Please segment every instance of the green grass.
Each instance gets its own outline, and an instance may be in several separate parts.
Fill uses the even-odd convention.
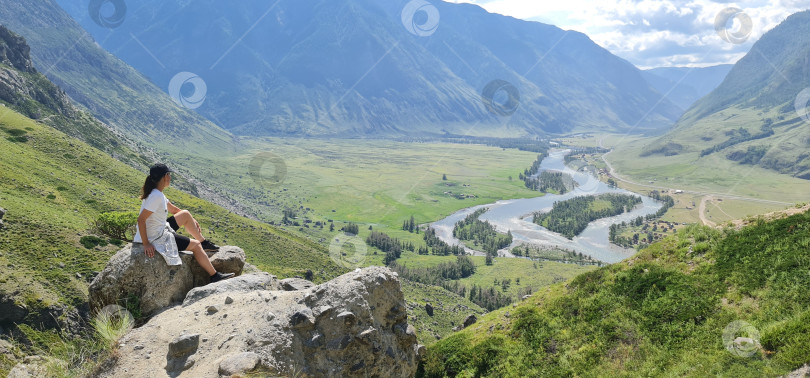
[[[193,167],[194,175],[218,190],[229,194],[250,211],[250,215],[266,221],[281,220],[281,210],[288,207],[298,210],[299,215],[315,220],[328,219],[371,225],[384,225],[390,228],[399,228],[403,221],[413,215],[418,223],[435,221],[460,209],[506,198],[525,198],[539,195],[523,187],[516,176],[536,158],[535,153],[481,146],[434,143],[420,144],[387,141],[296,139],[264,138],[259,140],[244,140],[251,147],[236,155],[214,155],[187,161]],[[262,152],[271,152],[283,160],[287,172],[281,184],[257,183],[249,172],[254,157]],[[266,163],[260,170],[265,178],[275,175],[274,164]],[[461,200],[443,193],[448,191],[476,196]],[[448,181],[442,181],[442,174],[447,174]]]
[[[594,270],[596,266],[584,266],[548,261],[536,262],[521,258],[510,258],[500,257],[494,258],[494,264],[489,266],[485,264],[485,257],[476,256],[472,258],[476,266],[476,273],[470,277],[459,280],[460,283],[470,287],[474,284],[480,287],[495,287],[502,292],[516,298],[519,291],[530,287],[535,291],[558,282],[563,282],[582,273]],[[502,290],[501,282],[509,279],[511,283],[506,291]],[[498,284],[494,284],[497,279]]]
[[[120,248],[106,239],[98,239],[98,246],[85,247],[80,241],[93,239],[93,223],[101,213],[111,211],[138,211],[140,201],[137,197],[145,175],[97,150],[48,126],[43,125],[5,108],[0,114],[0,130],[21,129],[27,131],[28,140],[21,143],[0,139],[0,150],[4,151],[0,166],[0,205],[7,210],[4,220],[5,226],[0,232],[0,264],[3,268],[0,290],[31,310],[30,322],[35,320],[39,310],[52,305],[80,306],[86,302],[88,279],[105,266],[108,259]],[[237,215],[203,200],[170,188],[166,195],[179,207],[191,210],[200,222],[204,233],[217,243],[241,246],[246,251],[249,262],[264,270],[282,277],[302,275],[308,268],[315,272],[315,282],[323,282],[347,271],[333,263],[324,247],[310,240]]]
[[[470,256],[476,267],[476,273],[471,276],[457,281],[469,288],[474,284],[478,286],[487,288],[497,286],[498,290],[515,298],[519,290],[529,287],[538,290],[554,283],[567,280],[579,274],[596,269],[596,266],[584,266],[548,261],[534,262],[527,259],[499,257],[494,259],[493,265],[487,267],[484,256]],[[398,264],[405,265],[409,268],[425,268],[435,266],[441,263],[452,262],[456,260],[455,256],[418,255],[414,253],[403,253],[401,258],[397,260]],[[510,279],[511,283],[506,291],[501,290],[500,282],[505,279]],[[495,280],[499,281],[498,286],[494,284]],[[520,283],[516,283],[519,277]]]
[[[622,138],[618,136],[605,137],[605,145],[615,148],[608,158],[620,175],[645,184],[649,181],[655,181],[655,185],[676,188],[717,193],[786,202],[802,202],[810,190],[810,181],[797,178],[758,166],[745,165],[726,159],[727,150],[702,157],[699,156],[701,148],[708,147],[711,142],[700,141],[699,134],[683,132],[684,140],[678,143],[695,147],[678,155],[672,156],[651,155],[643,158],[639,157],[646,146],[654,142],[650,139]],[[804,140],[806,136],[780,133],[777,140],[770,142],[771,148],[769,154],[779,155],[782,148],[795,152],[798,147],[794,146],[788,149],[783,144]],[[739,149],[744,149],[753,144],[766,142],[753,141],[739,145]],[[706,129],[714,130],[716,126],[704,125],[701,130]],[[786,156],[773,159],[790,159]],[[717,127],[719,133],[724,127]],[[735,122],[733,126],[740,127]],[[728,150],[738,149],[734,147]]]
[[[487,311],[472,302],[440,287],[405,280],[401,280],[403,292],[408,306],[409,324],[413,325],[416,329],[419,342],[425,345],[431,345],[439,339],[452,334],[453,328],[461,324],[468,315],[475,314],[478,318]],[[433,316],[428,315],[425,308],[426,303],[430,303],[434,307]]]
[[[768,222],[760,220],[741,230],[728,229],[720,230],[691,225],[623,262],[604,267],[542,290],[516,307],[493,311],[476,324],[431,346],[421,368],[424,376],[620,376],[780,376],[810,362],[810,329],[807,325],[810,318],[810,297],[808,293],[810,261],[808,257],[810,212]],[[736,321],[745,321],[760,332],[759,345],[748,358],[728,352],[723,341],[723,332]],[[731,338],[748,335],[743,332],[730,334]]]

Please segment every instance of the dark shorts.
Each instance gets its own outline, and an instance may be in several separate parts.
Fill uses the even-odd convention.
[[[174,235],[175,241],[179,251],[186,251],[190,243],[190,239],[188,237],[176,234]],[[175,219],[174,216],[167,218],[167,221],[172,229],[177,232],[180,228]]]

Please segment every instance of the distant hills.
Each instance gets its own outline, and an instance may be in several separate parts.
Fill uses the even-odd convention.
[[[810,123],[807,119],[806,100],[802,102],[803,89],[810,87],[810,10],[793,14],[779,25],[761,37],[741,60],[737,62],[720,85],[712,92],[695,103],[680,119],[669,133],[646,147],[643,155],[658,154],[668,155],[693,154],[700,158],[720,153],[724,158],[744,164],[754,165],[810,180]]]
[[[734,65],[729,64],[706,67],[664,67],[642,70],[643,77],[658,91],[683,110],[689,109],[692,104],[718,87]]]
[[[178,106],[163,91],[134,69],[101,48],[85,30],[80,26],[52,0],[0,0],[0,23],[24,37],[29,45],[34,64],[43,74],[65,91],[68,96],[99,119],[144,147],[160,151],[162,145],[167,149],[190,145],[215,149],[231,144],[232,136],[204,118],[193,112]]]
[[[475,5],[387,0],[305,1],[281,0],[277,2],[250,0],[231,3],[216,1],[145,0],[129,6],[119,27],[106,28],[91,17],[84,2],[61,0],[56,1],[96,38],[99,44],[147,76],[166,92],[177,73],[192,72],[205,82],[205,98],[190,107],[226,129],[241,135],[380,136],[397,135],[442,135],[448,133],[502,137],[580,131],[662,132],[675,121],[682,111],[650,86],[637,68],[600,47],[583,34],[535,22],[529,22],[489,13]],[[487,88],[496,106],[490,112],[482,95]],[[182,96],[190,96],[195,88],[186,84]]]

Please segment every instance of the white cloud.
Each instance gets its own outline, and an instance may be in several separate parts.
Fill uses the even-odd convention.
[[[602,0],[598,1],[578,0],[553,1],[545,0],[444,0],[456,3],[462,2],[478,4],[490,12],[554,25],[564,29],[580,31],[586,34],[597,43],[617,55],[642,68],[665,66],[704,66],[735,62],[747,52],[756,40],[793,13],[810,8],[810,0],[745,0],[734,3],[717,0]],[[733,44],[725,41],[716,33],[714,25],[717,15],[723,10],[730,7],[740,8],[752,20],[751,36],[743,43]],[[730,31],[740,30],[740,22],[732,20]]]

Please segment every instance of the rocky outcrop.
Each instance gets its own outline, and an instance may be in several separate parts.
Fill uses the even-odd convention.
[[[112,377],[133,375],[142,376],[165,376],[216,377],[255,372],[267,376],[360,377],[370,376],[389,377],[409,377],[415,375],[419,352],[425,350],[417,342],[415,331],[408,323],[405,303],[397,275],[386,268],[371,267],[346,274],[326,283],[303,290],[283,291],[260,289],[248,290],[249,282],[260,282],[259,278],[242,277],[215,283],[191,292],[182,306],[175,306],[154,316],[145,325],[130,332],[120,340],[118,357],[101,376]],[[247,290],[227,290],[225,286],[243,288]]]
[[[801,378],[810,376],[810,365],[806,364],[805,365],[798,369],[797,369],[785,376],[787,378]]]
[[[477,317],[473,314],[469,314],[465,319],[463,323],[463,328],[466,328],[477,322]]]
[[[284,290],[289,291],[304,290],[310,288],[315,285],[310,281],[298,278],[288,278],[280,281],[281,288]]]
[[[141,244],[129,244],[113,256],[103,271],[95,277],[89,288],[89,301],[92,313],[108,305],[136,300],[142,316],[147,317],[171,305],[181,303],[192,289],[209,283],[209,276],[199,265],[191,254],[181,253],[183,264],[179,266],[168,266],[163,258],[157,254],[152,258],[146,257]],[[220,272],[240,274],[245,263],[245,252],[238,247],[224,246],[219,251],[209,255],[213,266]]]
[[[0,100],[4,101],[22,113],[34,119],[39,119],[46,115],[36,106],[32,106],[32,101],[57,114],[72,118],[76,116],[79,112],[71,103],[65,92],[51,82],[36,70],[30,56],[30,49],[24,38],[14,33],[0,24],[0,64],[4,65],[0,67]]]
[[[0,25],[0,63],[8,65],[20,71],[28,73],[35,73],[36,71],[30,56],[30,48],[27,44],[24,38],[12,32],[4,26]]]
[[[245,292],[261,290],[280,290],[279,282],[276,277],[267,273],[261,272],[260,273],[248,274],[214,284],[195,288],[190,291],[186,296],[183,302],[184,307],[207,297],[215,294]]]

